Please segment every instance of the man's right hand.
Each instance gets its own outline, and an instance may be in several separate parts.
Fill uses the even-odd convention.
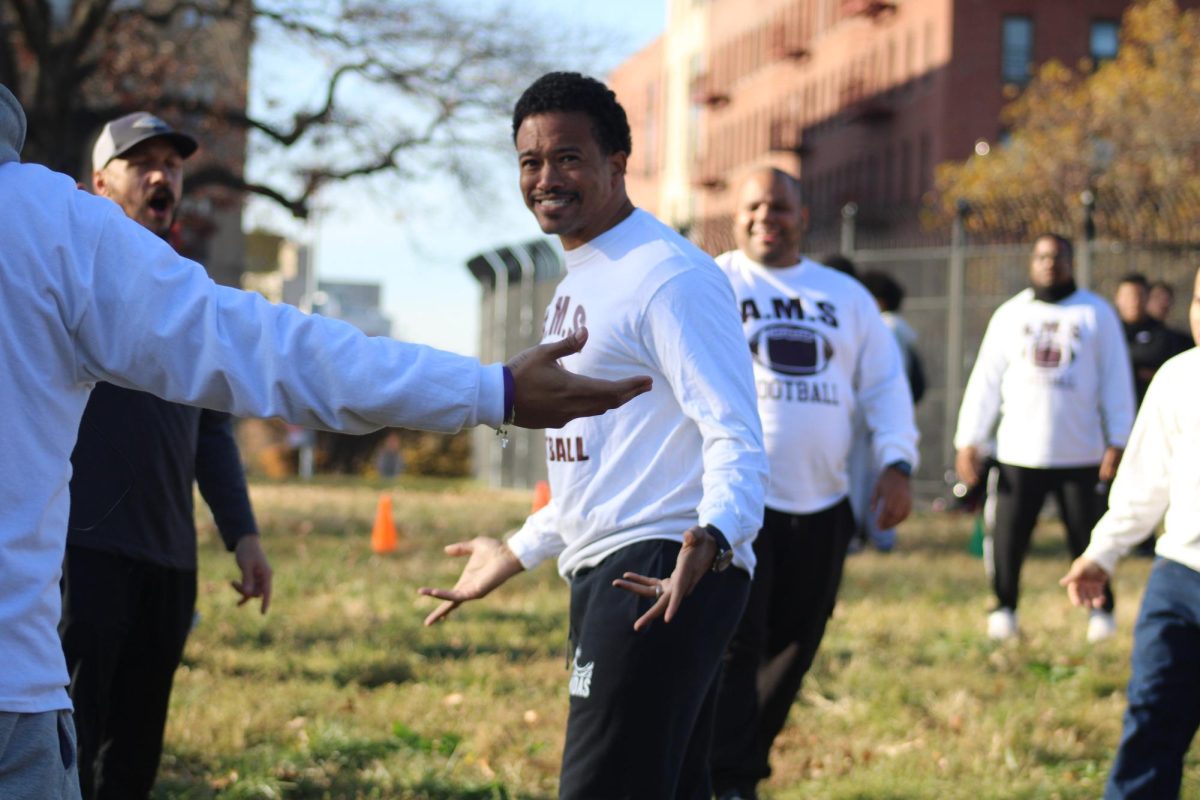
[[[978,450],[975,446],[964,446],[957,451],[955,462],[955,467],[958,477],[968,486],[977,486],[982,478],[980,473],[982,466],[982,460],[979,455]]]
[[[424,625],[431,625],[443,619],[465,602],[483,597],[525,568],[505,543],[493,538],[480,536],[468,541],[451,544],[445,547],[445,554],[456,557],[470,556],[453,590],[425,587],[417,589],[420,594],[445,601],[426,617]]]
[[[1058,583],[1066,588],[1070,599],[1073,605],[1090,608],[1101,608],[1106,600],[1104,590],[1110,578],[1108,572],[1091,560],[1081,556],[1073,562],[1068,572]]]
[[[507,364],[514,378],[515,425],[526,428],[558,428],[574,418],[599,415],[622,405],[651,388],[652,380],[646,375],[611,381],[592,378],[571,373],[558,364],[559,359],[580,351],[587,339],[587,329],[583,328],[558,342],[535,346],[516,355]]]

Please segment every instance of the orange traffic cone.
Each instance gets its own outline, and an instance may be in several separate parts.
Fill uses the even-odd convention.
[[[551,497],[550,488],[547,481],[541,479],[535,486],[531,512],[535,513],[549,503]]]
[[[378,554],[390,553],[397,548],[397,530],[393,519],[392,500],[389,492],[382,492],[378,504],[377,513],[371,537],[372,550]]]

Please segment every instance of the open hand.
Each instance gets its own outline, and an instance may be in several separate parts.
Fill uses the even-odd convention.
[[[1068,572],[1059,582],[1060,586],[1066,587],[1069,598],[1074,605],[1082,607],[1101,608],[1105,601],[1105,589],[1110,577],[1104,569],[1094,562],[1081,556],[1073,562]]]
[[[610,381],[573,374],[560,366],[557,360],[581,351],[587,339],[587,328],[582,329],[559,341],[529,348],[514,356],[507,364],[514,378],[515,425],[526,428],[558,428],[574,418],[599,415],[622,405],[651,388],[652,380],[646,375]]]
[[[444,550],[447,555],[455,557],[469,556],[468,560],[453,590],[423,587],[418,590],[419,594],[446,600],[425,618],[424,624],[429,626],[445,618],[464,602],[485,596],[512,576],[525,568],[505,543],[491,537],[477,537],[471,540],[447,545]]]
[[[660,579],[628,572],[622,578],[613,581],[613,586],[647,598],[655,598],[655,603],[634,624],[634,629],[640,631],[661,616],[667,624],[673,619],[683,601],[711,568],[717,552],[717,544],[713,537],[703,527],[692,527],[684,533],[683,542],[671,577]]]

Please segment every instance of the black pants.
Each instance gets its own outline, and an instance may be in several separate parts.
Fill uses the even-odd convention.
[[[1067,534],[1068,547],[1073,559],[1082,554],[1089,544],[1092,529],[1106,508],[1107,495],[1098,491],[1098,466],[1036,469],[1000,464],[996,493],[995,520],[993,532],[993,583],[999,607],[1015,610],[1018,602],[1020,573],[1038,517],[1047,495],[1054,494],[1060,509]],[[1106,587],[1104,609],[1112,611],[1113,599],[1110,587]]]
[[[658,621],[639,633],[633,630],[634,621],[648,609],[652,602],[611,586],[626,570],[656,577],[670,576],[681,545],[667,541],[647,541],[625,547],[592,569],[579,571],[571,581],[571,635],[574,657],[569,687],[570,707],[561,773],[559,798],[571,800],[709,800],[707,757],[711,740],[713,703],[721,656],[743,610],[750,583],[748,575],[739,568],[704,575],[670,624]]]
[[[805,675],[810,668],[835,605],[848,546],[855,527],[849,504],[845,499],[833,507],[813,514],[791,515],[767,508],[762,529],[754,543],[757,565],[745,613],[727,651],[718,697],[712,761],[713,786],[717,793],[737,789],[749,797],[758,781],[770,775],[769,754],[773,741],[782,728]]]
[[[120,556],[80,547],[68,547],[65,560],[63,616],[60,628],[70,677],[78,739],[80,783],[83,800],[140,800],[149,796],[158,769],[172,683],[192,621],[196,595],[196,573],[166,568]]]

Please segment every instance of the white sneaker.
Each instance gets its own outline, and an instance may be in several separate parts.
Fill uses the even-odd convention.
[[[1000,641],[1016,638],[1018,634],[1018,624],[1015,612],[1006,608],[1000,608],[988,614],[987,623],[987,634],[989,639]]]
[[[1087,642],[1092,643],[1097,643],[1113,637],[1116,632],[1116,624],[1112,613],[1097,609],[1090,612],[1087,630]]]

